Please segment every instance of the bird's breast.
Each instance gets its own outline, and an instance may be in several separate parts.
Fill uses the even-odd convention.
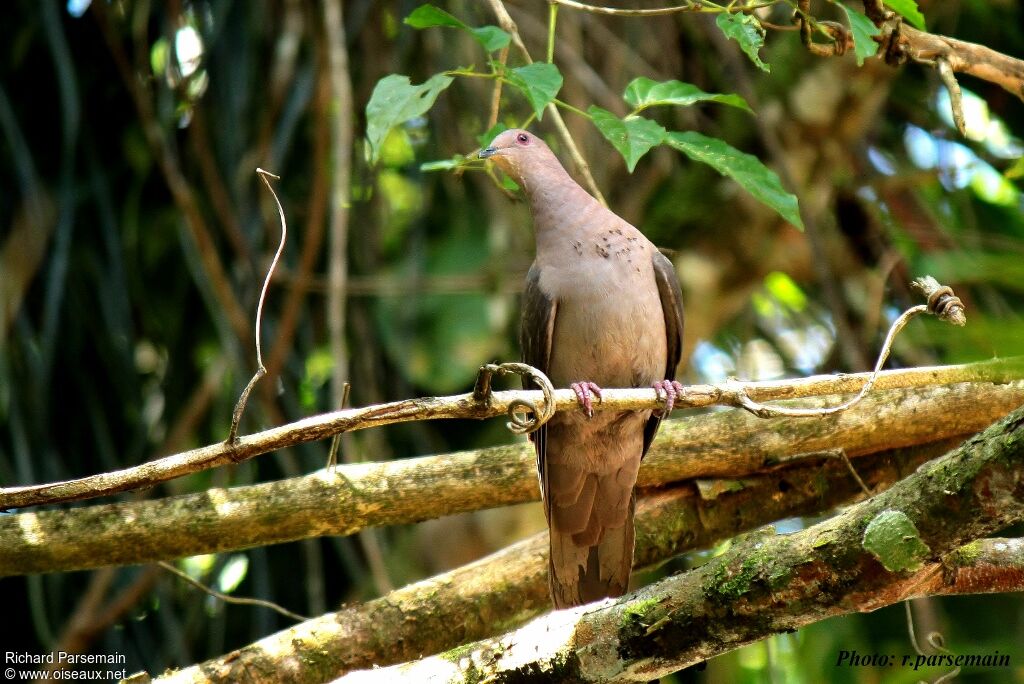
[[[600,237],[581,244],[578,248],[594,250],[594,257],[573,259],[571,253],[560,267],[542,270],[540,286],[557,304],[549,369],[552,381],[560,388],[573,382],[585,380],[607,387],[646,386],[663,376],[667,360],[667,346],[664,318],[647,247],[642,251],[612,240],[604,241]],[[577,252],[577,246],[572,244],[572,253]]]

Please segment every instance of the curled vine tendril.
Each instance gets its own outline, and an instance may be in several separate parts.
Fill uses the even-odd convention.
[[[478,400],[485,400],[491,393],[490,380],[494,374],[503,375],[516,374],[528,378],[541,389],[544,397],[543,405],[539,407],[533,402],[523,399],[515,399],[510,404],[507,413],[509,418],[508,429],[516,434],[527,434],[535,431],[547,422],[555,413],[554,388],[549,378],[541,371],[527,364],[511,362],[499,364],[487,364],[481,366],[474,391],[474,397]]]

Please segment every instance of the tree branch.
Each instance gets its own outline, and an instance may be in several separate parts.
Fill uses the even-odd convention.
[[[964,73],[998,85],[1024,102],[1024,61],[995,51],[985,46],[919,30],[907,25],[896,15],[890,13],[883,21],[874,21],[882,30],[879,42],[887,63],[895,65],[902,63],[908,59],[918,63],[933,66],[945,61],[953,72]]]
[[[394,591],[387,596],[307,621],[219,658],[174,673],[168,681],[209,682],[232,682],[252,672],[287,672],[290,682],[318,682],[355,669],[391,664],[448,649],[470,640],[485,638],[518,625],[551,607],[547,586],[547,533],[541,533],[476,562]],[[636,567],[648,566],[688,549],[705,548],[738,533],[785,517],[816,512],[844,502],[861,492],[845,468],[834,460],[825,464],[805,463],[735,482],[717,497],[700,497],[692,486],[675,487],[640,499],[636,520]],[[876,490],[888,487],[926,461],[953,446],[947,441],[874,455],[858,464],[864,477]],[[319,653],[315,662],[302,656],[309,652]]]
[[[230,489],[217,489],[169,498],[0,516],[0,575],[85,569],[104,565],[141,563],[233,550],[324,535],[350,535],[372,526],[410,523],[432,518],[539,499],[533,453],[529,444],[521,443],[448,455],[348,465],[295,478]],[[639,473],[639,487],[656,487],[693,478],[736,478],[804,458],[840,451],[851,457],[974,434],[1024,402],[1024,380],[1007,384],[976,383],[924,389],[889,390],[870,395],[861,406],[847,413],[812,421],[796,418],[778,419],[766,430],[764,422],[740,410],[665,421]],[[325,517],[325,509],[340,513]]]
[[[371,526],[410,523],[430,518],[538,500],[537,473],[531,446],[522,442],[455,454],[377,463],[353,464],[289,479],[154,500],[0,516],[0,575],[74,570],[107,565],[151,562],[207,553],[216,553],[327,535],[346,536]],[[795,418],[775,420],[767,431],[764,421],[737,410],[664,422],[642,466],[637,485],[655,487],[694,478],[741,477],[780,465],[839,451],[854,458],[894,448],[976,433],[1024,403],[1024,380],[1005,384],[973,383],[923,389],[886,390],[869,395],[856,410],[814,421]],[[324,511],[340,512],[325,518]],[[834,397],[816,403],[834,403]]]
[[[661,16],[684,12],[707,13],[737,13],[746,12],[778,4],[779,0],[768,0],[764,2],[753,4],[744,3],[738,6],[733,3],[722,5],[714,3],[691,0],[683,5],[638,9],[620,8],[592,5],[574,0],[548,0],[552,3],[599,15],[631,17],[646,17]]]
[[[238,462],[288,446],[324,439],[339,433],[401,422],[454,418],[486,419],[506,414],[518,402],[542,402],[541,391],[499,391],[477,401],[471,393],[451,396],[403,400],[362,408],[341,410],[308,418],[250,435],[240,436],[234,444],[218,443],[183,452],[129,468],[56,483],[0,488],[0,510],[86,499],[147,487],[201,470]],[[857,392],[871,375],[863,373],[832,376],[813,376],[797,380],[691,386],[675,401],[676,408],[698,408],[716,405],[737,406],[742,404],[741,395],[758,402]],[[1020,402],[1019,386],[1006,384],[1024,378],[1021,358],[955,366],[925,367],[879,373],[875,382],[876,392],[887,389],[922,387],[975,381],[996,383],[993,389],[994,395],[1005,396],[1000,390],[1010,390],[1012,401]],[[662,404],[653,389],[602,390],[602,401],[594,406],[595,410],[634,410],[660,408]],[[570,390],[555,390],[556,410],[579,410],[574,393]],[[976,431],[984,425],[975,425],[959,434]],[[902,434],[886,436],[898,439],[907,437]]]
[[[351,673],[347,682],[450,682],[500,678],[518,681],[649,681],[775,633],[794,630],[827,617],[878,608],[920,594],[925,585],[946,594],[983,590],[958,569],[970,564],[974,549],[984,548],[986,560],[996,556],[1003,560],[1020,542],[978,542],[956,553],[952,561],[942,558],[971,540],[1024,519],[1024,406],[952,452],[925,465],[887,491],[850,508],[831,519],[797,533],[777,536],[770,530],[736,541],[726,553],[687,574],[675,575],[618,600],[592,604],[542,617],[515,632],[404,665]],[[883,516],[901,515],[906,524],[881,546],[875,546],[869,531]],[[999,573],[1021,588],[1020,571]],[[982,571],[994,573],[1000,564],[985,560]]]

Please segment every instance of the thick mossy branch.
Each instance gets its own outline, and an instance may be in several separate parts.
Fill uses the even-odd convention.
[[[350,464],[292,479],[154,500],[92,506],[62,511],[34,511],[0,517],[0,575],[75,570],[107,565],[141,563],[252,547],[316,536],[352,534],[367,527],[414,522],[445,515],[534,500],[539,498],[533,452],[525,441],[516,445],[381,463]],[[846,412],[819,419],[793,418],[762,420],[738,409],[665,422],[641,469],[638,486],[649,487],[700,477],[741,477],[803,454],[841,449],[850,457],[975,433],[1024,402],[1024,380],[1006,383],[959,383],[954,385],[871,392],[861,404]],[[829,405],[842,401],[837,397],[824,397],[802,404]]]
[[[543,532],[477,562],[391,592],[387,596],[307,621],[219,658],[172,674],[170,682],[234,682],[255,672],[287,672],[290,682],[318,682],[351,670],[406,661],[510,630],[550,608],[547,580],[547,534]],[[840,460],[819,458],[776,470],[771,473],[735,480],[716,498],[702,498],[691,484],[650,493],[640,499],[636,521],[636,567],[646,567],[693,548],[705,548],[733,535],[785,517],[815,513],[847,501],[861,493],[859,487]],[[910,473],[921,464],[956,445],[948,441],[868,456],[856,463],[862,476],[874,490],[883,489]]]
[[[353,673],[351,681],[478,681],[481,676],[493,681],[649,681],[775,633],[794,630],[830,616],[875,609],[917,594],[929,581],[970,590],[1003,590],[1002,586],[982,587],[956,580],[962,571],[952,571],[941,581],[934,578],[944,568],[962,568],[982,542],[963,548],[967,543],[1024,519],[1024,406],[943,457],[931,461],[887,491],[851,507],[831,519],[789,536],[767,532],[737,540],[725,554],[686,574],[673,576],[617,601],[565,611],[541,618],[513,633],[462,648],[455,659],[446,654],[395,667]],[[863,544],[865,529],[882,513],[898,510],[912,522],[919,542],[929,548],[928,561],[916,572],[889,572]],[[942,558],[953,551],[955,560],[943,567]],[[989,561],[984,571],[994,571]]]

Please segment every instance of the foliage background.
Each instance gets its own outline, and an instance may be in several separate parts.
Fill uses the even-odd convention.
[[[481,173],[424,172],[420,163],[473,152],[485,128],[492,86],[482,79],[457,79],[429,112],[391,133],[375,169],[364,162],[365,106],[378,79],[399,72],[419,83],[438,71],[482,63],[483,54],[468,35],[444,29],[415,31],[401,23],[418,2],[351,0],[342,3],[351,103],[331,99],[323,3],[312,1],[20,2],[6,5],[0,36],[0,476],[3,485],[51,481],[110,470],[224,438],[232,405],[256,365],[248,330],[264,272],[278,237],[276,212],[253,172],[257,165],[275,172],[292,233],[264,317],[264,351],[279,372],[265,380],[242,425],[247,432],[333,408],[326,285],[330,199],[340,170],[332,161],[331,128],[341,106],[350,110],[355,143],[351,159],[345,320],[352,405],[467,390],[481,361],[516,358],[517,294],[533,250],[528,211]],[[712,105],[659,111],[660,123],[723,138],[775,168],[801,201],[809,232],[802,235],[718,174],[662,147],[642,159],[633,174],[590,122],[567,112],[566,120],[611,207],[675,255],[687,308],[685,380],[759,379],[866,369],[890,320],[912,301],[908,279],[928,272],[956,289],[970,310],[966,330],[915,322],[896,346],[895,366],[959,362],[1024,353],[1024,203],[1020,188],[1024,104],[993,85],[967,80],[973,140],[962,140],[951,126],[940,82],[928,69],[809,57],[794,32],[770,32],[763,55],[772,73],[762,73],[701,14],[649,19],[603,17],[562,10],[554,57],[566,79],[559,97],[583,110],[593,103],[622,116],[621,92],[634,76],[687,81],[711,92],[738,92],[758,114]],[[126,654],[130,671],[191,664],[255,640],[287,624],[271,611],[214,602],[158,569],[134,568],[0,579],[9,623],[21,628],[3,650],[39,653],[70,643],[89,652]],[[268,599],[312,615],[466,561],[544,524],[535,505],[378,531],[369,538],[319,539],[188,561],[181,567],[226,591]],[[835,668],[840,649],[910,655],[902,607],[823,623],[716,659],[704,671],[679,673],[677,681],[915,681],[923,675],[905,669]],[[918,601],[920,632],[938,629],[955,653],[1010,653],[1014,671],[964,673],[960,681],[1024,681],[1024,602],[1014,595]],[[344,446],[349,457],[379,461],[510,440],[501,421],[405,424],[355,435]],[[920,2],[931,31],[981,43],[1012,56],[1024,55],[1024,13],[1017,2]],[[292,476],[322,466],[327,445],[318,444],[175,481],[141,496],[158,496]],[[506,3],[535,59],[544,56],[547,4],[512,0]],[[497,23],[484,3],[454,0],[443,7],[473,26]],[[523,121],[531,109],[506,88],[500,116],[508,126]],[[534,126],[567,161],[547,118]],[[289,296],[298,304],[292,322],[284,312]],[[769,19],[788,25],[784,10]]]

